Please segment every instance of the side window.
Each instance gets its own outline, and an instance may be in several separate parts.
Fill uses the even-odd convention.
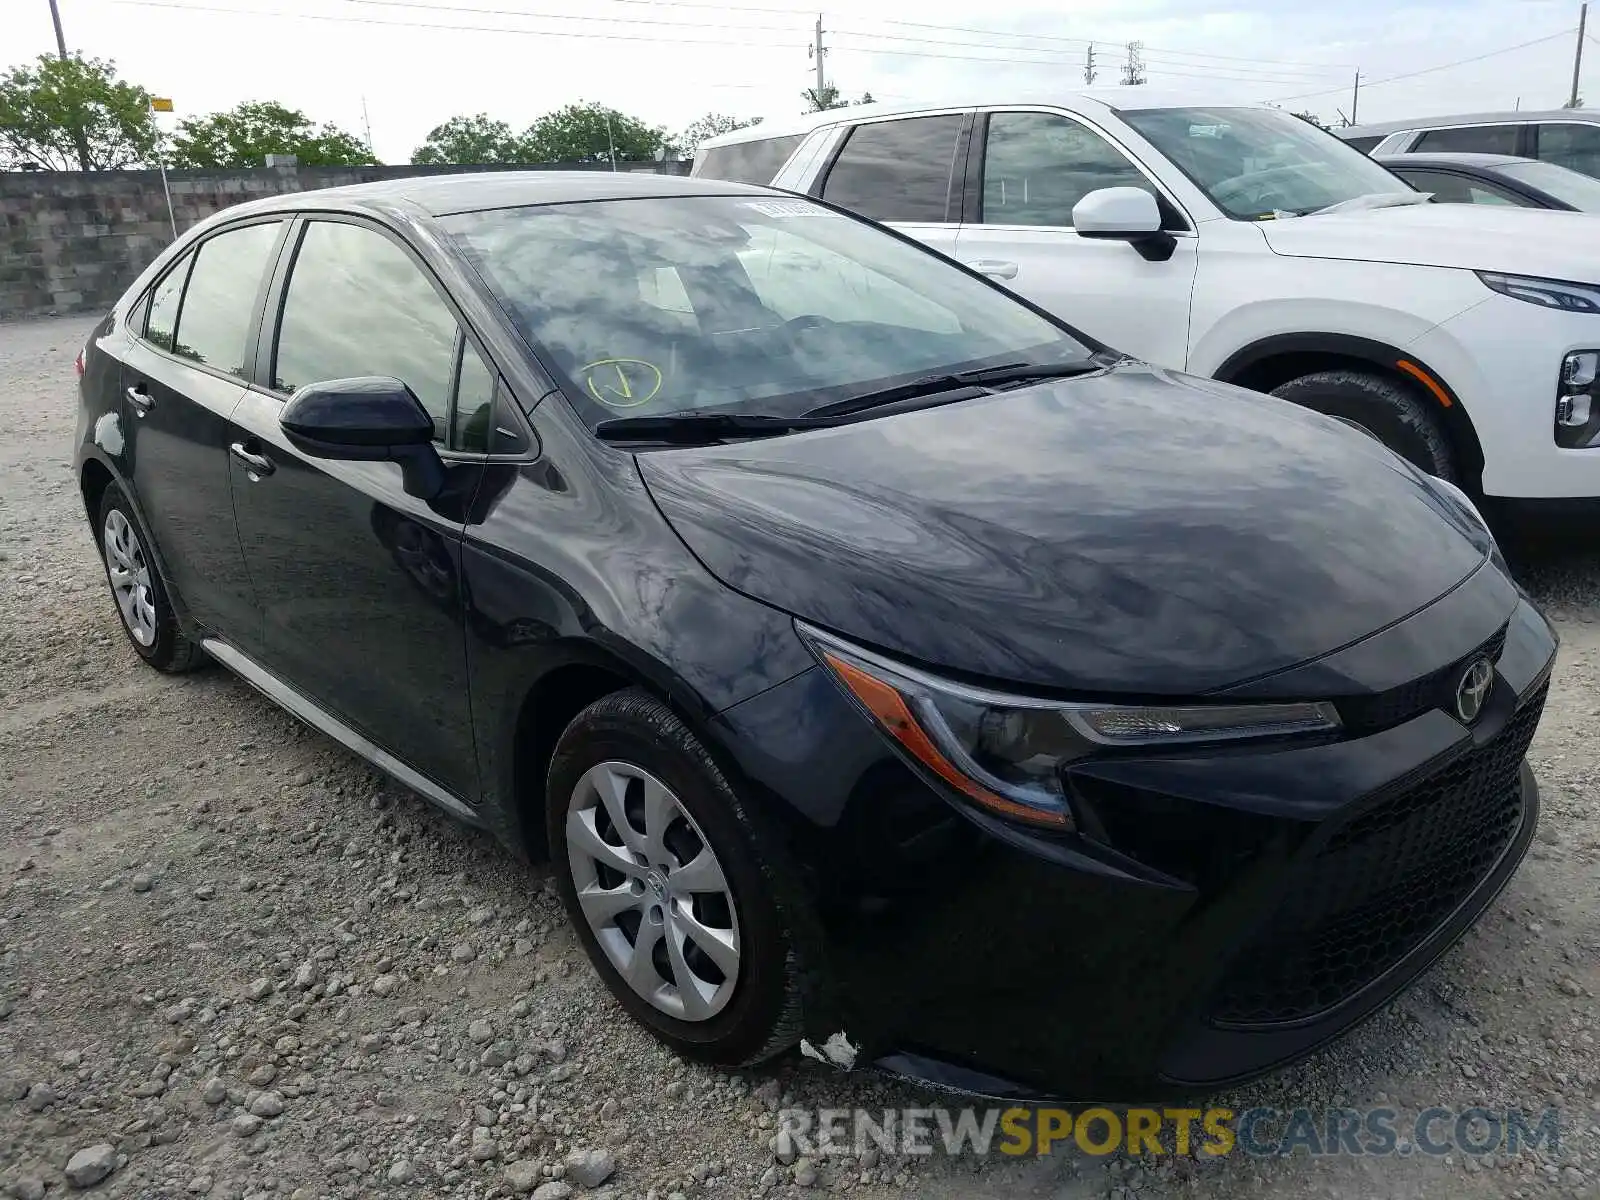
[[[879,221],[946,222],[954,157],[964,116],[948,115],[887,121],[857,126],[850,134],[827,176],[821,194],[822,198]]]
[[[990,115],[983,167],[983,222],[988,224],[1071,227],[1073,206],[1088,193],[1105,187],[1134,186],[1155,192],[1147,178],[1116,148],[1103,137],[1075,121],[1053,114],[1029,112],[1001,112]]]
[[[464,345],[450,441],[451,448],[471,453],[488,453],[491,445],[495,411],[496,377],[470,342]]]
[[[1554,163],[1593,177],[1600,177],[1600,126],[1576,123],[1550,123],[1537,126],[1537,158]]]
[[[1441,152],[1467,152],[1512,155],[1517,153],[1518,132],[1523,127],[1513,124],[1505,125],[1464,127],[1429,130],[1423,134],[1413,148],[1418,151]]]
[[[803,135],[795,135],[760,139],[711,148],[702,152],[696,175],[703,178],[764,185],[769,185],[802,140]]]
[[[1345,138],[1346,143],[1364,154],[1369,154],[1382,139],[1381,135],[1366,136]]]
[[[193,254],[188,254],[157,284],[152,293],[143,332],[146,339],[158,347],[169,352],[175,352],[174,338],[183,290],[193,263]]]
[[[1465,177],[1441,172],[1413,169],[1405,169],[1398,172],[1403,180],[1417,190],[1430,193],[1438,203],[1472,203]]]
[[[457,328],[455,317],[414,261],[395,242],[371,228],[341,222],[313,221],[307,226],[289,277],[274,356],[274,386],[285,393],[312,382],[353,376],[380,375],[398,378],[408,385],[434,419],[437,435],[442,441],[448,426]]]
[[[244,378],[247,374],[244,358],[258,292],[272,251],[281,230],[281,222],[267,222],[225,232],[208,239],[198,248],[183,295],[176,328],[172,335],[172,352]]]

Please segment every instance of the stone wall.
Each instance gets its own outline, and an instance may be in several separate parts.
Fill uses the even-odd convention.
[[[102,172],[0,172],[0,320],[99,310],[108,307],[135,277],[174,239],[160,173],[154,170]],[[405,177],[503,169],[609,169],[592,164],[542,164],[536,167],[451,166],[299,167],[219,171],[169,171],[173,211],[179,233],[223,208],[266,195]],[[687,164],[631,164],[624,169],[687,173]]]

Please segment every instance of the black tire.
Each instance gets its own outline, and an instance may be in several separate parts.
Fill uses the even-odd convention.
[[[180,627],[169,595],[149,551],[150,539],[119,484],[110,482],[102,494],[94,532],[118,622],[136,653],[150,666],[165,673],[176,674],[193,670],[209,662],[200,645],[185,635]],[[112,576],[113,565],[106,544],[108,524],[115,519],[117,513],[126,524],[139,558],[146,567],[149,584],[150,604],[154,614],[153,637],[148,641],[141,640],[123,612]]]
[[[609,694],[584,709],[565,730],[554,751],[547,779],[546,817],[553,872],[563,903],[593,965],[622,1007],[675,1051],[696,1060],[723,1067],[749,1066],[767,1060],[794,1046],[801,1034],[802,974],[793,930],[793,893],[768,856],[759,851],[762,839],[728,780],[694,734],[666,705],[639,688]],[[735,986],[724,1008],[708,1019],[686,1022],[660,1010],[634,991],[603,951],[578,901],[567,846],[567,815],[570,802],[587,770],[612,760],[639,767],[666,785],[697,825],[722,866],[730,888],[739,931],[740,961]]]
[[[1318,412],[1358,425],[1395,453],[1431,474],[1458,484],[1458,465],[1450,438],[1431,401],[1401,381],[1372,372],[1340,369],[1313,373],[1289,381],[1273,389],[1272,394]]]

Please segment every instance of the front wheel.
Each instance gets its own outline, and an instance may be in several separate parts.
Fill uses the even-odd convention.
[[[758,850],[760,840],[737,794],[692,732],[663,703],[641,690],[631,689],[602,697],[576,717],[557,744],[548,775],[547,826],[557,887],[588,955],[609,989],[631,1015],[679,1053],[714,1065],[743,1066],[771,1058],[794,1044],[800,1032],[799,961],[773,869]]]
[[[148,539],[120,485],[109,482],[101,498],[97,522],[101,552],[110,591],[128,639],[141,658],[153,668],[168,673],[179,673],[193,669],[206,661],[202,648],[184,634],[179,626],[167,592],[148,548]]]
[[[1430,474],[1458,484],[1458,464],[1443,422],[1427,401],[1402,382],[1371,372],[1343,369],[1318,372],[1295,378],[1273,389],[1273,395],[1360,427],[1398,455]]]

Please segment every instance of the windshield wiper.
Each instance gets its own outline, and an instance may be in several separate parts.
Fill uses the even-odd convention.
[[[595,428],[596,436],[609,441],[663,441],[695,444],[727,437],[753,437],[772,436],[829,423],[796,418],[756,414],[682,413],[619,418],[602,421]]]
[[[807,410],[800,419],[841,417],[915,398],[1035,379],[1070,377],[1102,369],[1106,364],[1093,358],[1073,363],[1059,364],[1010,363],[965,372],[931,375],[890,387],[874,390]]]

